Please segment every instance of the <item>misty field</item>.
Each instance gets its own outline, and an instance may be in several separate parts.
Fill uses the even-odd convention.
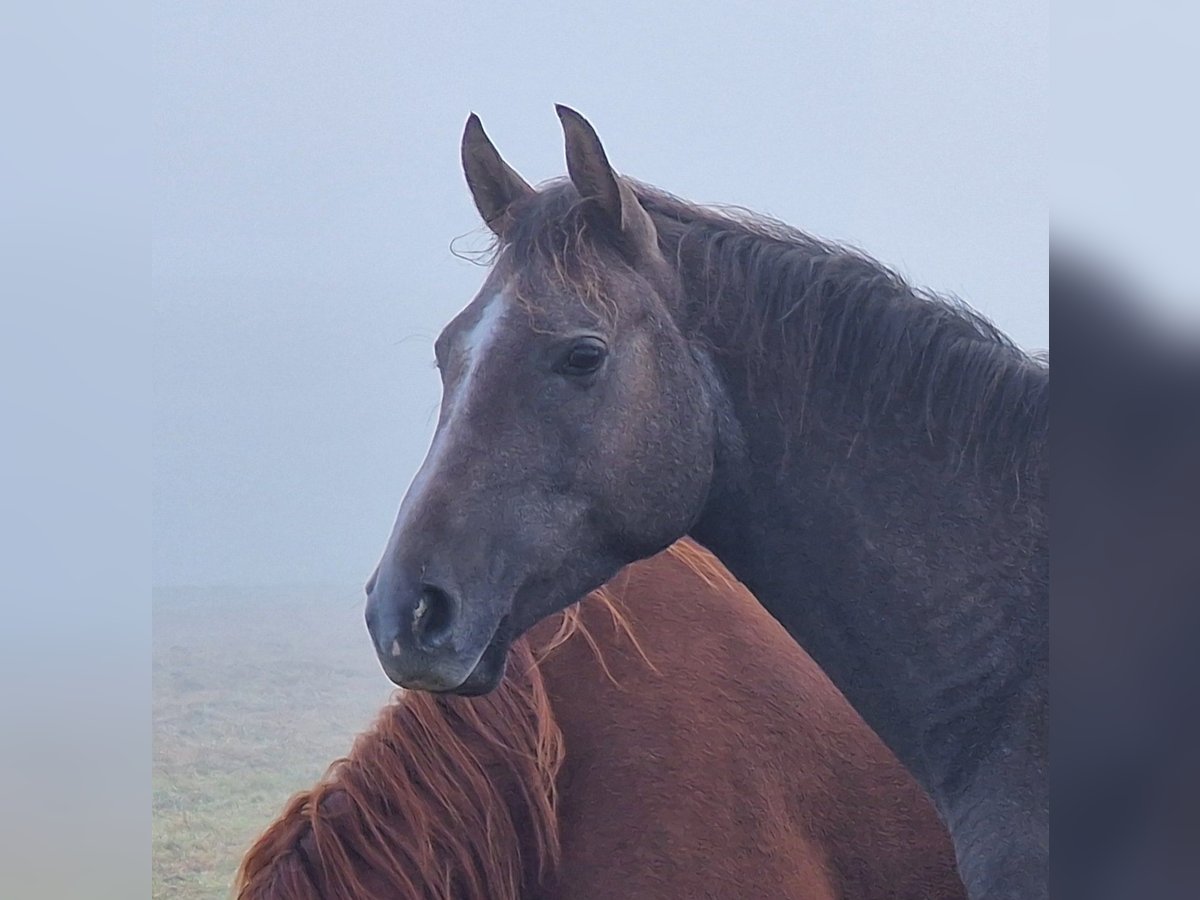
[[[372,655],[361,616],[362,588],[310,589],[156,589],[153,610],[153,898],[177,900],[228,897],[233,873],[247,845],[294,792],[311,784],[334,758],[347,752],[354,735],[366,727],[392,691]]]

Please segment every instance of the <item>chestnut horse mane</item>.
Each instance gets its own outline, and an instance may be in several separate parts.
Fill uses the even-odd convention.
[[[551,877],[560,859],[556,782],[566,751],[539,668],[540,662],[570,638],[587,640],[608,678],[613,679],[577,603],[558,615],[557,628],[535,648],[528,636],[513,644],[506,676],[496,691],[477,699],[399,691],[368,730],[359,736],[347,756],[334,762],[316,785],[295,795],[242,859],[234,884],[237,900],[319,900],[330,897],[518,900],[525,890]],[[623,634],[652,669],[620,606],[629,573],[623,572],[584,601],[609,613],[615,630]],[[709,553],[685,538],[665,551],[713,586],[737,584]]]

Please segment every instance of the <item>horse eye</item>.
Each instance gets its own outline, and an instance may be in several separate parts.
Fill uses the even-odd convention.
[[[559,369],[565,374],[572,375],[584,375],[595,371],[604,360],[606,353],[606,348],[603,342],[596,338],[584,338],[571,345]]]

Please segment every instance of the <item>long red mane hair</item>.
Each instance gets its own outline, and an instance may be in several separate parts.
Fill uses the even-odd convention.
[[[440,900],[514,900],[552,874],[560,858],[556,781],[566,753],[538,664],[568,639],[587,640],[604,666],[598,646],[574,605],[513,644],[505,678],[496,690],[477,699],[399,691],[368,731],[359,736],[347,756],[334,762],[316,786],[295,795],[242,859],[235,882],[237,900],[419,897]],[[624,577],[619,575],[584,601],[609,611],[613,627],[620,630],[649,664],[619,607]],[[732,579],[698,546],[683,540],[667,550],[711,583]]]

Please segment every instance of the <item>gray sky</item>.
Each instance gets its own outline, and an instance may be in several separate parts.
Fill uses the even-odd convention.
[[[154,281],[156,316],[154,559],[155,584],[341,583],[365,580],[382,548],[402,495],[429,445],[439,392],[430,343],[443,323],[471,298],[484,273],[449,254],[449,241],[479,227],[458,164],[458,142],[466,115],[475,110],[509,162],[533,183],[565,172],[554,102],[568,103],[593,121],[617,169],[695,201],[734,203],[764,212],[825,237],[851,241],[923,285],[962,296],[1030,349],[1047,346],[1046,43],[1049,16],[1045,3],[722,3],[569,5],[429,3],[298,4],[280,2],[159,6],[155,42]]]

